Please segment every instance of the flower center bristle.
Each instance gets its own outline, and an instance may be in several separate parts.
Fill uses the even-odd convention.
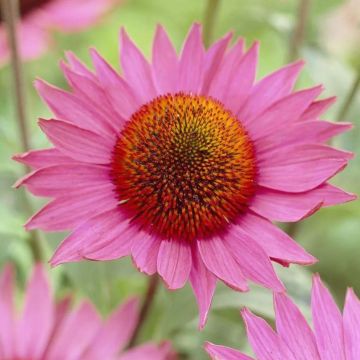
[[[230,224],[245,210],[255,189],[255,181],[256,169],[253,145],[241,123],[217,101],[208,97],[178,93],[179,94],[161,96],[144,105],[133,115],[120,134],[113,152],[112,171],[113,180],[116,187],[120,205],[130,219],[132,223],[149,232],[166,239],[184,239],[189,241],[207,238],[225,232]]]

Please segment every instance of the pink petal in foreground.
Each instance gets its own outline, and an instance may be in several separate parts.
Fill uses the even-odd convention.
[[[330,293],[329,292],[322,283],[318,274],[313,277],[313,284],[311,300],[312,315],[316,339],[318,350],[321,355],[321,360],[345,360],[343,337],[343,330],[342,317],[340,312]]]
[[[185,41],[180,57],[179,70],[179,82],[177,87],[177,91],[198,93],[202,86],[204,77],[204,68],[205,52],[201,36],[201,26],[198,24],[194,24],[190,30]]]
[[[152,275],[156,273],[157,269],[157,260],[160,247],[162,240],[154,236],[152,236],[144,232],[133,242],[131,249],[131,254],[136,266],[140,272],[144,272],[148,275]]]
[[[248,287],[246,279],[239,265],[235,260],[231,251],[221,238],[215,237],[208,239],[201,239],[197,241],[198,247],[202,260],[208,269],[215,275],[222,280],[228,285],[233,288],[240,291],[248,291]]]
[[[95,49],[90,49],[90,53],[96,72],[98,79],[102,86],[112,106],[119,115],[124,119],[128,119],[138,108],[141,104],[141,100],[134,93],[129,85],[106,61]]]
[[[143,103],[145,103],[156,97],[156,90],[154,84],[150,65],[149,64],[140,51],[130,39],[123,28],[120,35],[121,47],[120,59],[121,57],[121,64],[126,80],[136,92]]]
[[[156,29],[156,32],[153,44],[152,57],[152,67],[154,75],[154,79],[159,94],[165,94],[169,92],[175,92],[178,78],[178,60],[176,52],[164,28],[159,24]]]
[[[242,217],[239,223],[239,227],[244,231],[263,248],[270,258],[277,260],[281,260],[282,262],[302,264],[303,265],[316,263],[317,259],[308,253],[284,232],[269,221],[250,212]]]
[[[206,342],[204,347],[213,360],[254,360],[244,354],[243,354],[238,351],[228,347],[212,344],[214,343]]]
[[[85,221],[90,217],[117,207],[118,203],[112,192],[112,184],[106,184],[97,188],[98,192],[94,191],[94,188],[89,188],[81,192],[58,197],[47,204],[30,218],[25,225],[26,230],[41,229],[46,231],[67,230],[72,229]]]
[[[248,337],[251,345],[258,359],[265,360],[283,359],[290,360],[298,360],[290,350],[287,345],[283,342],[268,324],[261,318],[256,316],[246,309],[243,309],[241,313],[245,323]]]
[[[360,302],[356,295],[352,289],[348,289],[345,302],[343,323],[344,329],[344,336],[345,354],[347,360],[355,360],[360,359]]]
[[[27,289],[24,311],[17,327],[16,340],[16,358],[33,359],[42,358],[44,352],[51,333],[54,320],[54,312],[53,301],[49,283],[47,279],[42,265],[38,264],[34,269],[32,276]]]
[[[85,189],[96,188],[100,189],[105,187],[109,188],[109,181],[110,175],[108,169],[101,166],[81,163],[67,162],[69,163],[52,166],[41,168],[30,173],[17,181],[14,185],[15,189],[25,185],[29,191],[34,194],[39,196],[56,197],[82,193],[87,190]]]
[[[320,115],[327,110],[327,108],[331,105],[336,101],[336,97],[332,97],[330,98],[324,99],[316,101],[313,102],[309,107],[302,115],[299,120],[300,121],[318,120]]]
[[[93,217],[88,220],[82,225],[77,228],[61,243],[50,261],[51,266],[55,266],[66,262],[83,260],[87,254],[100,249],[110,243],[115,241],[118,245],[118,251],[122,252],[122,256],[129,255],[134,233],[129,233],[129,224],[124,220],[119,211],[120,210],[116,208]]]
[[[346,166],[351,153],[342,152],[324,145],[296,145],[283,148],[278,151],[273,151],[262,155],[259,161],[259,170],[258,181],[259,185],[277,190],[292,192],[298,193],[314,189],[329,179]]]
[[[216,287],[216,277],[207,269],[200,256],[197,249],[194,247],[192,250],[192,268],[190,274],[190,282],[196,298],[198,304],[199,310],[199,330],[203,329],[206,323],[208,314]]]
[[[224,239],[235,259],[239,265],[245,277],[274,291],[279,292],[286,291],[282,283],[277,276],[272,265],[268,255],[266,253],[261,246],[243,231],[242,231],[240,227],[233,227]]]
[[[252,121],[267,108],[280,99],[290,93],[301,69],[304,63],[300,61],[288,65],[267,76],[258,82],[254,87],[248,99],[240,110],[238,116],[244,124],[248,124]]]
[[[186,241],[170,240],[162,240],[158,254],[157,265],[158,272],[161,276],[169,289],[177,289],[183,287],[188,279],[191,269],[191,251],[190,246]]]
[[[265,138],[274,133],[283,135],[282,134],[281,130],[289,126],[298,120],[303,111],[309,106],[313,99],[317,97],[322,90],[322,86],[317,86],[315,87],[295,92],[281,99],[269,107],[252,122],[248,123],[248,130],[253,140],[260,142],[260,139]]]
[[[83,98],[65,91],[49,84],[41,80],[35,80],[35,87],[41,97],[51,110],[55,116],[56,119],[73,123],[73,124],[96,133],[109,139],[113,139],[115,134],[113,129],[110,127],[106,118],[92,103],[83,99]]]
[[[98,164],[109,164],[111,160],[111,153],[114,143],[90,131],[64,121],[56,120],[39,120],[39,125],[53,144],[64,154],[75,160],[87,163]]]
[[[321,360],[317,348],[314,336],[311,329],[303,316],[299,310],[289,298],[284,294],[275,294],[274,296],[276,327],[278,335],[281,337],[295,355],[297,360]]]
[[[211,84],[219,71],[223,68],[221,65],[224,58],[226,49],[232,37],[232,33],[228,33],[222,38],[210,46],[205,55],[204,70],[205,74],[204,75],[204,79],[202,87],[200,93],[205,95],[209,95],[209,91]]]
[[[34,150],[13,156],[13,160],[14,160],[31,167],[34,169],[38,169],[44,167],[55,165],[70,163],[74,162],[74,160],[61,153],[58,149],[54,148],[50,148],[48,149],[38,150]]]

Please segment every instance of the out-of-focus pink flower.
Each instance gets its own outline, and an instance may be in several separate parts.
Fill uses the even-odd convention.
[[[320,208],[352,200],[354,196],[329,184],[328,180],[346,166],[352,154],[325,145],[328,139],[351,128],[349,123],[337,124],[320,120],[321,115],[334,99],[316,100],[322,90],[321,86],[294,92],[293,87],[303,63],[293,63],[255,82],[258,52],[257,42],[245,52],[242,39],[228,49],[231,34],[226,35],[207,50],[203,48],[200,25],[193,25],[179,57],[163,28],[158,26],[153,46],[153,55],[151,65],[123,30],[121,34],[121,65],[125,76],[120,75],[94,50],[90,51],[96,72],[91,72],[72,54],[68,54],[69,64],[62,63],[62,69],[73,91],[68,92],[38,80],[35,87],[54,114],[54,119],[38,122],[55,147],[17,155],[15,159],[32,167],[34,171],[18,182],[16,186],[25,185],[34,195],[54,198],[25,224],[27,229],[39,228],[48,231],[71,230],[72,234],[62,242],[51,260],[52,265],[85,259],[109,260],[131,255],[138,269],[148,274],[159,273],[170,289],[179,289],[189,280],[196,296],[200,311],[200,327],[204,326],[218,278],[235,290],[248,291],[248,279],[281,293],[284,289],[271,264],[272,260],[287,266],[291,263],[313,264],[316,260],[270,221],[296,222],[312,214]]]
[[[360,302],[352,289],[348,289],[343,315],[339,310],[330,293],[321,281],[320,277],[316,275],[313,282],[311,305],[314,330],[311,329],[295,304],[284,294],[274,294],[276,332],[262,319],[256,316],[245,308],[242,313],[250,343],[258,360],[360,360]],[[226,347],[207,343],[205,347],[210,356],[217,360],[253,360],[236,350]]]
[[[86,28],[94,24],[117,0],[19,0],[20,12],[20,19],[17,27],[20,55],[25,60],[29,60],[37,58],[45,52],[51,42],[50,30],[54,28],[64,32],[75,31]],[[0,10],[0,65],[8,61],[10,54],[4,21],[4,17]]]
[[[43,360],[47,359],[60,360],[102,360],[106,359],[137,360],[143,359],[164,360],[168,359],[171,354],[170,344],[166,343],[160,345],[146,344],[121,353],[132,335],[138,319],[138,299],[131,299],[117,309],[106,321],[102,320],[96,310],[90,302],[84,301],[74,309],[70,309],[70,299],[67,298],[58,303],[54,302],[45,271],[41,265],[36,265],[28,285],[21,315],[17,316],[15,309],[13,270],[11,266],[6,266],[0,277],[0,359],[22,359]]]

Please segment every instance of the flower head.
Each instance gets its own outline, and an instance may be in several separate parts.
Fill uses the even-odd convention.
[[[62,69],[73,91],[68,92],[38,80],[35,87],[54,114],[54,119],[39,121],[40,126],[55,147],[49,149],[33,151],[14,157],[19,161],[33,167],[34,171],[18,182],[17,186],[25,185],[34,195],[52,197],[52,201],[31,218],[26,225],[27,230],[37,228],[51,231],[72,230],[51,259],[52,265],[85,259],[109,260],[131,255],[138,269],[148,274],[160,273],[169,289],[181,288],[189,279],[200,307],[200,326],[204,325],[218,278],[236,290],[247,291],[248,279],[279,292],[284,289],[271,264],[271,259],[287,266],[291,263],[310,264],[316,260],[270,221],[299,221],[323,207],[351,200],[355,197],[327,183],[328,179],[346,166],[351,154],[323,144],[330,138],[349,129],[349,124],[336,124],[319,120],[320,115],[334,99],[315,100],[322,90],[318,87],[292,92],[293,85],[302,66],[301,62],[291,64],[255,83],[258,43],[245,51],[241,40],[227,50],[231,35],[227,35],[205,51],[202,43],[200,26],[194,24],[185,42],[181,54],[177,55],[164,30],[158,26],[154,42],[152,64],[147,61],[125,32],[121,31],[121,64],[124,75],[119,74],[94,50],[90,50],[96,73],[86,68],[73,54],[68,53],[69,64],[62,63]]]
[[[297,360],[355,360],[360,359],[360,302],[352,289],[348,289],[343,315],[339,310],[330,293],[321,281],[320,277],[315,275],[313,281],[311,305],[314,330],[310,328],[297,306],[284,294],[275,294],[274,298],[276,325],[276,332],[262,319],[256,316],[246,309],[242,310],[242,316],[246,325],[247,333],[252,347],[258,360],[276,359]],[[206,343],[206,350],[213,359],[222,360],[251,360],[251,358],[233,349],[222,346]]]
[[[117,309],[106,321],[102,321],[92,304],[85,300],[75,309],[70,309],[70,298],[66,298],[58,303],[54,302],[45,271],[41,265],[36,265],[26,291],[24,308],[20,316],[15,315],[13,269],[9,266],[4,269],[0,277],[0,291],[1,295],[0,308],[0,359],[30,359],[34,360],[49,359],[90,359],[94,360],[107,359],[116,359],[120,360],[142,358],[157,360],[167,360],[171,354],[169,344],[165,343],[160,346],[150,343],[128,350],[120,355],[120,351],[124,349],[132,335],[138,319],[138,299],[131,299]]]
[[[89,27],[94,23],[108,10],[115,0],[19,0],[19,13],[20,19],[17,27],[20,53],[21,57],[25,60],[29,60],[37,58],[45,52],[51,43],[50,30],[55,28],[61,31],[77,31]],[[6,29],[4,25],[5,18],[0,9],[0,63],[6,63],[9,58],[10,54],[6,33]]]

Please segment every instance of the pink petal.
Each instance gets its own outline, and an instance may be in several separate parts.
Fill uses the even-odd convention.
[[[111,104],[108,100],[105,92],[99,83],[86,76],[85,76],[74,71],[64,62],[61,62],[60,65],[63,72],[74,93],[81,97],[85,98],[88,101],[93,103],[97,108],[102,109],[102,112],[106,119],[110,127],[117,133],[122,126],[125,120],[120,117],[112,108]]]
[[[88,302],[83,302],[76,311],[74,311],[67,316],[62,323],[46,354],[46,359],[82,359],[85,351],[92,343],[101,326],[101,321],[94,307]]]
[[[141,99],[136,96],[127,82],[119,76],[119,75],[104,59],[95,49],[90,49],[90,53],[99,80],[108,98],[116,112],[124,119],[128,119],[141,105]]]
[[[199,254],[197,249],[194,246],[192,249],[192,268],[190,274],[190,282],[192,287],[198,304],[199,310],[199,329],[203,329],[206,323],[208,314],[216,286],[216,277],[209,271],[208,271]]]
[[[50,261],[51,266],[55,266],[65,262],[82,260],[87,254],[100,249],[108,244],[112,242],[117,242],[119,250],[118,251],[123,253],[122,257],[129,255],[132,242],[134,237],[134,232],[130,231],[129,224],[126,222],[118,208],[100,214],[88,219],[87,221],[76,229],[61,243]]]
[[[113,139],[115,135],[114,130],[109,125],[105,116],[90,102],[85,100],[74,94],[72,94],[56,87],[52,86],[41,80],[36,80],[35,86],[39,94],[55,115],[56,119],[70,122],[85,129],[90,130],[109,139]]]
[[[275,294],[274,296],[276,327],[278,335],[281,337],[296,356],[296,360],[306,360],[313,359],[311,360],[321,359],[317,350],[314,334],[301,313],[294,303],[284,294]]]
[[[205,349],[213,360],[254,360],[244,354],[243,354],[238,351],[228,347],[212,344],[214,343],[206,342],[205,345]]]
[[[14,337],[14,305],[13,301],[14,297],[13,287],[14,281],[14,271],[12,265],[6,265],[3,269],[0,278],[0,345],[0,354],[1,358],[6,359],[11,359],[13,355]]]
[[[14,160],[36,169],[42,168],[43,167],[61,164],[65,164],[74,162],[74,160],[62,154],[58,149],[54,148],[48,148],[50,149],[34,150],[20,154],[14,155],[13,158]]]
[[[144,104],[155,97],[157,93],[153,82],[151,68],[149,64],[140,51],[129,38],[124,29],[122,29],[120,37],[121,39],[121,55],[120,53],[121,64],[126,80],[137,94]]]
[[[132,348],[123,354],[121,354],[118,360],[142,360],[146,359],[153,360],[167,360],[171,359],[171,350],[169,344],[165,343],[161,345],[157,345],[149,343],[133,348]]]
[[[261,318],[254,315],[247,309],[243,309],[241,313],[245,323],[249,341],[258,359],[265,360],[283,359],[290,360],[299,360],[292,353],[287,346],[276,334],[268,324]]]
[[[311,303],[313,321],[317,346],[322,360],[345,360],[344,351],[342,316],[335,302],[328,291],[322,283],[319,276],[315,275],[313,278],[313,283]]]
[[[204,70],[204,78],[202,88],[200,92],[201,94],[208,95],[209,90],[212,82],[216,75],[218,71],[221,71],[222,66],[222,62],[224,58],[226,49],[232,37],[232,33],[228,33],[222,38],[210,46],[208,50],[205,55]]]
[[[217,99],[221,99],[222,101],[226,101],[227,96],[226,96],[229,89],[229,84],[233,82],[233,78],[239,69],[241,63],[243,59],[244,43],[242,39],[239,39],[237,42],[228,52],[223,58],[222,62],[217,71],[214,75],[207,94]],[[251,73],[247,75],[250,75],[251,77]],[[252,48],[255,50],[255,47]],[[236,87],[236,84],[233,85]],[[243,73],[242,71],[239,72]],[[247,76],[246,79],[249,77]]]
[[[311,215],[319,209],[319,208],[348,202],[356,199],[356,195],[345,192],[338,188],[326,183],[325,183],[314,189],[301,193],[290,193],[259,187],[250,205],[251,210],[264,217],[274,221],[293,222],[301,220]]]
[[[16,354],[15,358],[32,359],[42,358],[44,352],[53,327],[54,317],[54,312],[53,301],[49,283],[42,265],[38,264],[34,269],[32,276],[27,289],[25,303],[24,311],[17,327],[17,335]]]
[[[223,58],[221,63],[216,73],[213,74],[213,78],[210,84],[209,92],[207,93],[215,98],[225,98],[224,94],[227,91],[228,85],[231,80],[234,73],[238,66],[241,61],[244,51],[244,43],[243,39],[238,39],[235,45],[227,52]]]
[[[96,82],[97,78],[92,71],[90,71],[86,65],[72,52],[70,51],[65,51],[65,55],[68,62],[73,70],[82,75]]]
[[[155,274],[157,270],[157,261],[159,250],[162,241],[158,238],[150,235],[145,232],[143,232],[139,239],[133,242],[131,250],[132,257],[139,271],[143,272],[149,275]]]
[[[132,335],[138,320],[138,313],[139,303],[138,299],[134,298],[129,300],[118,308],[109,318],[106,322],[104,326],[100,328],[86,353],[84,358],[95,359],[112,359],[114,355],[124,348],[130,339]]]
[[[304,265],[308,264],[312,264],[316,262],[316,258],[310,255],[284,232],[267,220],[249,212],[239,220],[239,227],[245,232],[263,248],[269,257],[291,263],[295,263]]]
[[[205,51],[202,40],[201,33],[201,25],[195,23],[191,28],[184,43],[182,51],[181,50],[179,69],[179,77],[177,89],[179,91],[198,93],[202,86],[204,78],[204,71]]]
[[[66,196],[70,194],[75,194],[83,192],[90,188],[94,189],[108,186],[111,184],[109,170],[106,168],[100,166],[88,164],[69,164],[51,166],[39,169],[30,173],[17,181],[14,185],[14,187],[26,186],[29,191],[35,195],[51,197]]]
[[[256,143],[256,147],[257,153],[263,153],[282,146],[309,143],[318,143],[327,141],[334,136],[350,130],[352,127],[352,123],[333,123],[325,121],[308,121],[304,122],[297,122],[278,132],[260,139]]]
[[[238,113],[238,117],[244,124],[248,124],[252,121],[267,108],[277,101],[290,93],[301,69],[303,66],[303,62],[295,62],[297,63],[290,64],[267,76],[257,83],[253,89],[250,96]]]
[[[259,168],[258,184],[262,186],[278,190],[293,192],[300,192],[307,191],[319,186],[345,167],[351,154],[343,152],[324,145],[300,145],[290,146],[263,154],[258,158]]]
[[[314,190],[319,195],[317,196],[322,196],[324,199],[323,206],[325,207],[344,203],[355,200],[357,199],[357,195],[347,192],[344,191],[332,185],[328,184],[324,184]]]
[[[344,339],[346,359],[349,360],[355,360],[360,359],[360,304],[359,300],[356,295],[352,289],[348,289],[346,297],[346,301],[344,309],[344,318],[343,322],[344,330]]]
[[[192,261],[191,260],[191,252],[190,245],[184,241],[170,240],[163,240],[160,245],[157,262],[157,266],[158,272],[161,276],[169,289],[177,289],[183,287],[188,279],[190,274]]]
[[[109,141],[100,136],[95,133],[76,126],[64,121],[56,120],[39,120],[39,125],[53,144],[64,154],[76,160],[88,163],[99,164],[109,164],[111,160],[111,156],[114,144],[112,141]]]
[[[152,57],[152,65],[155,83],[159,94],[165,94],[169,92],[175,92],[178,78],[178,60],[176,52],[166,32],[162,26],[158,24],[153,44]]]
[[[244,102],[248,97],[252,88],[253,84],[255,80],[258,55],[259,47],[259,43],[255,42],[253,45],[241,59],[237,66],[234,69],[231,75],[225,92],[220,100],[222,100],[225,106],[232,110],[235,113],[237,113]]]
[[[236,261],[239,265],[245,277],[255,282],[278,292],[286,291],[283,285],[276,275],[268,255],[261,246],[237,226],[233,226],[229,233],[224,238],[224,239]]]
[[[111,184],[109,184],[95,190],[94,188],[86,189],[78,194],[75,193],[56,198],[50,202],[29,219],[25,226],[28,231],[36,228],[48,231],[69,230],[79,225],[85,221],[90,217],[117,207],[118,202],[113,192],[113,188]]]
[[[231,251],[225,243],[224,240],[218,237],[213,237],[215,238],[200,240],[197,242],[199,251],[202,259],[208,270],[210,270],[214,275],[222,280],[231,287],[239,291],[247,291],[248,289],[246,279],[239,265],[235,260]]]
[[[336,97],[333,97],[325,99],[316,101],[311,104],[308,109],[306,109],[302,115],[299,120],[301,121],[318,120],[319,116],[324,112],[326,111],[329,106],[333,104],[336,100]]]
[[[299,221],[311,215],[322,207],[325,199],[325,198],[314,189],[303,193],[290,193],[259,187],[257,190],[256,194],[251,203],[250,208],[258,214],[273,221],[294,222]],[[320,185],[321,187],[326,185]]]
[[[254,142],[262,138],[274,133],[278,134],[282,129],[287,127],[299,119],[300,116],[303,112],[320,93],[322,89],[321,85],[310,89],[298,91],[281,99],[269,107],[252,122],[248,123],[248,131]]]

